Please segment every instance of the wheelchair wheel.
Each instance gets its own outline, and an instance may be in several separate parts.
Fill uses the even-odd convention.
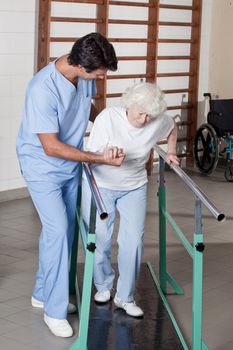
[[[229,182],[233,182],[233,166],[228,166],[225,171],[224,175],[226,180]]]
[[[202,173],[207,175],[212,173],[215,169],[217,165],[218,161],[219,147],[219,141],[215,129],[209,124],[202,124],[197,131],[194,142],[194,154],[195,162],[197,166]]]

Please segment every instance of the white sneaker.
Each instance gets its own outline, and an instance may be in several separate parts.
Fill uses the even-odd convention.
[[[66,319],[61,319],[63,320],[57,319],[55,319],[50,317],[45,314],[44,315],[44,321],[47,325],[51,332],[55,335],[59,337],[63,337],[65,338],[70,337],[73,335],[73,331],[70,325]]]
[[[94,297],[94,300],[98,303],[105,303],[109,301],[110,301],[111,297],[110,291],[108,290],[107,290],[103,292],[97,292]]]
[[[122,309],[126,311],[126,315],[127,314],[133,317],[142,317],[144,313],[143,314],[143,310],[139,307],[137,306],[135,302],[128,302],[128,303],[123,301],[116,295],[114,299],[114,302],[117,307]]]
[[[38,308],[42,308],[42,309],[44,308],[44,304],[43,302],[36,299],[32,296],[31,299],[31,305],[34,307]],[[76,312],[77,309],[75,305],[70,303],[68,305],[68,310],[67,310],[69,314]]]

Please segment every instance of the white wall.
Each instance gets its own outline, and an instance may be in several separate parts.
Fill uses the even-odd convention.
[[[210,91],[209,82],[210,66],[209,61],[210,63],[210,56],[211,44],[210,40],[212,31],[213,30],[212,25],[212,16],[213,0],[203,0],[202,17],[202,22],[201,27],[202,25],[201,36],[200,56],[199,73],[199,77],[198,100],[198,115],[197,124],[198,126],[203,123],[208,119],[206,118],[208,111],[208,104],[204,98],[202,94]]]
[[[21,118],[25,90],[27,83],[33,75],[34,67],[35,13],[35,0],[8,0],[6,1],[0,0],[0,124],[0,191],[17,188],[25,186],[19,170],[15,150],[15,142]]]
[[[233,98],[233,47],[232,43],[233,27],[233,1],[229,0],[213,0],[213,10],[211,30],[210,50],[209,71],[209,82],[210,92],[219,95],[220,98]]]
[[[232,43],[233,27],[233,0],[203,0],[203,12],[202,23],[203,27],[201,41],[201,54],[200,67],[199,90],[198,119],[198,125],[206,121],[209,108],[208,101],[204,101],[203,94],[205,92],[209,92],[222,98],[233,98],[233,68],[232,64],[233,60],[233,47]]]

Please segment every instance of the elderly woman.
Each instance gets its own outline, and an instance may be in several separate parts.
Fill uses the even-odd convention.
[[[120,155],[124,152],[125,158],[120,168],[116,168],[108,165],[94,165],[93,172],[109,215],[107,220],[101,222],[97,217],[96,230],[96,243],[94,273],[94,283],[97,289],[94,299],[99,303],[104,303],[110,301],[115,273],[111,266],[111,248],[116,209],[119,213],[120,219],[117,243],[119,247],[118,256],[118,265],[119,275],[114,302],[117,307],[125,310],[128,315],[135,317],[143,317],[143,310],[134,302],[134,295],[137,278],[139,274],[143,248],[144,227],[146,214],[147,188],[147,176],[145,166],[152,148],[157,141],[167,138],[168,144],[168,162],[179,163],[176,153],[176,130],[172,118],[165,114],[166,105],[159,87],[151,83],[139,83],[127,89],[122,98],[122,106],[106,108],[99,114],[94,123],[87,146],[88,150],[93,152],[104,151],[106,158],[113,158]],[[83,186],[82,212],[84,221],[88,222],[90,203],[90,192],[84,177]]]

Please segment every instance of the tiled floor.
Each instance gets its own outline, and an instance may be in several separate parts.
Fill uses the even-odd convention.
[[[40,223],[29,198],[0,203],[0,350],[40,350],[58,350],[67,349],[77,335],[78,325],[75,316],[69,317],[75,331],[75,336],[70,339],[57,338],[50,333],[43,321],[41,311],[33,309],[30,305],[31,290],[33,285],[37,261],[38,236],[40,228]],[[188,173],[192,178],[204,191],[218,208],[226,214],[228,219],[223,223],[216,222],[207,211],[203,209],[203,218],[206,247],[204,256],[203,325],[203,337],[210,350],[233,350],[233,219],[232,208],[233,184],[225,182],[222,168],[208,178],[204,177],[193,171]],[[168,226],[168,271],[186,291],[184,296],[171,295],[168,297],[178,321],[189,344],[191,340],[191,312],[192,266],[190,258]],[[166,175],[167,193],[167,207],[189,240],[192,241],[194,226],[193,214],[194,210],[194,196],[173,172],[168,171]],[[150,260],[156,267],[158,260],[157,200],[156,195],[156,176],[150,179],[149,187],[148,206],[145,240],[144,261]],[[113,260],[116,261],[116,243],[114,241]]]

